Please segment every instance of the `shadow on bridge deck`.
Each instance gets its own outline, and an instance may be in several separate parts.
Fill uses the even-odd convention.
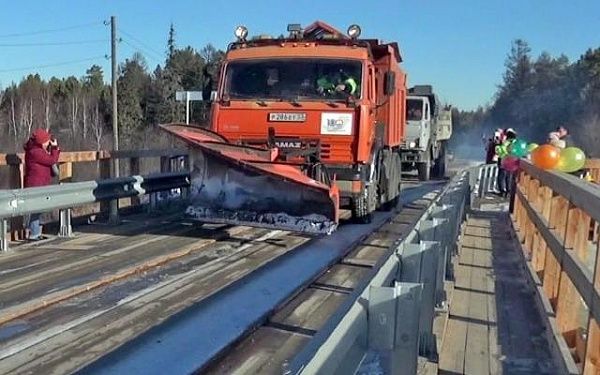
[[[534,289],[528,282],[528,277],[519,243],[511,226],[508,212],[508,203],[496,198],[485,199],[480,210],[470,212],[461,239],[458,257],[455,262],[455,284],[450,305],[450,313],[439,362],[439,374],[553,374],[558,372],[544,329],[543,320],[536,307]]]

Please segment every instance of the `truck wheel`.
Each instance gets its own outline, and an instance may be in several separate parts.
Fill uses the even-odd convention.
[[[355,199],[352,205],[352,210],[353,218],[358,222],[364,224],[370,223],[372,220],[372,214],[377,208],[379,201],[378,187],[377,184],[380,171],[380,164],[378,163],[376,168],[371,175],[367,186],[360,197]]]
[[[434,166],[434,177],[437,178],[442,179],[445,177],[446,173],[447,155],[445,142],[442,142],[440,145],[439,153],[438,157]]]
[[[386,211],[390,211],[397,207],[401,189],[400,182],[401,184],[401,171],[402,165],[400,157],[398,153],[388,149],[382,171],[385,171],[387,177],[385,180],[385,194],[382,194],[381,201],[382,201],[381,210]]]
[[[428,161],[419,163],[417,164],[418,176],[419,180],[422,181],[426,181],[430,180],[430,173],[431,169],[430,162],[428,159]]]
[[[372,222],[373,211],[375,211],[377,204],[377,199],[376,184],[370,184],[365,190],[363,195],[355,199],[352,205],[352,216],[358,223],[363,224],[367,224]]]

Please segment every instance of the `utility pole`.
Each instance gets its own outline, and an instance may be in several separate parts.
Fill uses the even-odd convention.
[[[111,15],[111,52],[112,98],[112,119],[113,141],[113,151],[119,151],[118,112],[117,95],[117,78],[118,74],[117,59],[117,52],[116,17]],[[119,221],[118,208],[118,200],[114,200],[110,202],[109,218],[109,222],[116,225]],[[112,170],[111,177],[115,178],[119,177],[119,161],[115,154],[111,156],[112,161],[111,166]]]

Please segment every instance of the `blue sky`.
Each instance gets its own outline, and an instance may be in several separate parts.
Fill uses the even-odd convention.
[[[468,110],[489,103],[501,78],[504,60],[513,39],[522,38],[528,41],[536,55],[545,50],[554,55],[563,53],[575,61],[588,47],[600,48],[600,1],[594,0],[364,0],[329,1],[301,0],[288,1],[260,0],[215,0],[211,1],[189,0],[154,1],[148,0],[30,0],[24,1],[0,0],[0,84],[4,87],[31,71],[38,70],[44,77],[73,75],[82,76],[92,63],[100,64],[108,76],[110,63],[102,56],[109,54],[109,28],[101,23],[112,15],[117,16],[123,42],[119,44],[119,60],[128,57],[137,49],[144,53],[151,68],[163,60],[168,28],[171,22],[175,23],[178,46],[190,45],[199,49],[208,42],[222,49],[233,39],[232,31],[237,24],[246,24],[251,33],[284,34],[287,23],[309,23],[319,18],[343,30],[352,22],[361,25],[365,37],[399,42],[404,58],[403,66],[409,75],[409,84],[430,83],[436,87],[442,99]],[[48,32],[31,35],[21,35],[39,30],[70,28],[59,32]],[[64,63],[68,65],[16,71],[23,68]],[[31,43],[60,43],[53,46],[22,46]],[[61,44],[64,42],[86,42],[82,44]]]

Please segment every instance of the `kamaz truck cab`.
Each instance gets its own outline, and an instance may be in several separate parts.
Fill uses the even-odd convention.
[[[264,35],[249,39],[246,27],[238,27],[235,33],[237,40],[229,45],[223,64],[216,99],[212,106],[211,130],[232,143],[260,148],[277,148],[277,161],[302,170],[313,179],[338,186],[340,193],[340,206],[351,209],[354,217],[363,221],[369,221],[373,211],[379,207],[389,207],[397,202],[400,191],[400,163],[399,147],[404,136],[405,122],[406,77],[399,65],[401,58],[397,43],[385,43],[372,39],[360,39],[361,29],[356,25],[351,25],[346,35],[322,22],[316,22],[304,29],[296,24],[288,25],[289,37],[274,38]]]

